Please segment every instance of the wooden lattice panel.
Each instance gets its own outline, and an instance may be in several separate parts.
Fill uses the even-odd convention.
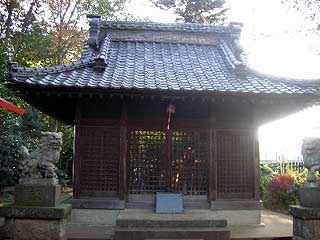
[[[165,191],[166,187],[166,173],[165,169],[166,163],[166,151],[165,132],[148,130],[131,130],[129,133],[128,163],[129,189],[129,194],[148,194],[158,192]]]
[[[244,199],[253,197],[253,187],[254,183],[253,170],[253,139],[252,132],[248,131],[217,130],[217,166],[218,198],[240,198]]]
[[[94,126],[90,127],[81,126],[77,130],[79,133],[80,146],[79,144],[80,172],[79,176],[80,188],[80,195],[83,193],[112,192],[115,194],[118,192],[119,160],[119,146],[120,142],[119,137],[119,128],[103,127]]]
[[[208,186],[208,171],[209,149],[209,137],[208,132],[178,132],[174,131],[172,135],[171,167],[171,185],[172,191],[176,192],[180,192],[186,195],[206,195]]]

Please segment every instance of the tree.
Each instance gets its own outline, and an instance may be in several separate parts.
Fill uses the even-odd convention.
[[[23,118],[0,108],[0,185],[9,185],[15,183],[18,178],[17,166],[20,158],[18,151],[20,145],[27,145],[31,146],[36,143],[37,135],[38,131],[48,131],[50,125],[50,130],[58,130],[64,132],[63,142],[64,142],[60,161],[58,167],[65,169],[66,165],[66,161],[72,158],[72,148],[73,128],[60,124],[58,125],[56,121],[30,107],[21,99],[15,96],[13,92],[6,87],[9,61],[16,61],[20,66],[35,67],[42,67],[52,65],[67,63],[79,59],[83,45],[86,38],[86,32],[82,29],[83,19],[87,12],[99,10],[104,17],[113,18],[120,15],[113,12],[117,11],[121,11],[126,0],[23,0],[4,0],[0,2],[0,96],[5,99],[28,110]]]
[[[38,0],[24,0],[20,1],[14,0],[5,0],[0,2],[0,42],[5,52],[11,60],[15,60],[16,55],[24,41],[26,35],[36,21],[36,14],[38,14],[40,10],[40,4]]]
[[[125,19],[129,16],[127,14],[123,12],[125,4],[128,0],[84,0],[82,4],[82,8],[86,13],[91,14],[98,14],[102,16],[104,18],[108,20],[115,20],[120,18]]]
[[[308,23],[309,26],[308,29],[298,29],[313,34],[315,33],[318,34],[320,33],[320,1],[318,0],[282,0],[282,3],[290,9],[296,10],[298,13],[302,14],[302,15]]]
[[[162,9],[169,10],[173,10],[178,16],[182,17],[185,22],[193,23],[212,24],[222,23],[226,18],[225,14],[228,9],[224,7],[224,0],[151,0],[154,4],[156,6]]]

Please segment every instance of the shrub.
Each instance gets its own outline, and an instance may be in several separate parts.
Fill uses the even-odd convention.
[[[267,194],[266,190],[266,186],[272,178],[273,177],[275,173],[274,172],[270,166],[266,164],[261,164],[260,167],[260,195],[262,200],[265,201],[266,201]]]
[[[271,207],[275,209],[283,210],[287,210],[289,205],[296,204],[298,203],[299,199],[298,195],[299,191],[299,185],[295,183],[295,181],[294,177],[288,174],[282,174],[280,175],[274,176],[267,185],[266,187],[268,196],[267,206]]]

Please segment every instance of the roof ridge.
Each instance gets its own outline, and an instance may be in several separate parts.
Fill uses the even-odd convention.
[[[38,67],[34,68],[26,67],[20,67],[15,63],[10,63],[10,73],[15,76],[33,76],[46,75],[52,73],[59,73],[67,71],[71,71],[76,69],[93,65],[95,59],[93,58],[86,58],[88,59],[83,59],[66,64],[62,64],[53,66],[45,67]]]
[[[233,22],[228,25],[212,25],[208,24],[186,23],[165,23],[134,21],[115,21],[101,20],[99,22],[101,28],[119,30],[130,30],[153,31],[165,31],[188,32],[202,32],[209,33],[209,32],[221,34],[241,34],[241,28],[242,24]],[[97,21],[96,18],[92,18],[91,21]]]

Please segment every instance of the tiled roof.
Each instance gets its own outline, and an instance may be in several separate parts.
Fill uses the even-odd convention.
[[[88,45],[84,50],[82,60],[66,65],[37,69],[32,69],[12,67],[12,81],[25,84],[49,87],[65,87],[88,88],[117,89],[178,90],[223,92],[278,94],[313,94],[319,91],[318,87],[305,85],[298,81],[271,77],[255,73],[247,68],[229,39],[218,39],[216,44],[200,44],[141,41],[129,41],[121,40],[113,41],[112,34],[112,29],[121,29],[125,31],[144,29],[152,30],[160,28],[161,24],[137,24],[131,23],[121,24],[102,22],[102,27],[108,29],[107,33],[100,40],[100,45],[95,49]],[[228,27],[211,27],[185,24],[181,25],[162,25],[164,30],[174,31],[178,28],[182,31],[210,31],[231,31]]]

